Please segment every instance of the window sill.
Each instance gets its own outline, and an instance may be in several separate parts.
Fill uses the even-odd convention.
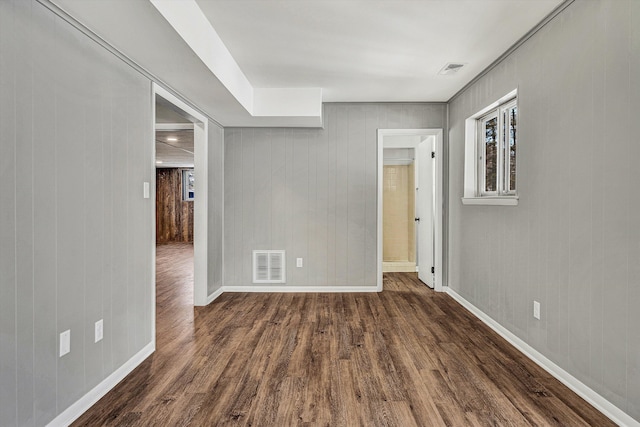
[[[477,205],[500,206],[518,206],[518,196],[510,196],[508,197],[465,197],[461,198],[463,205]]]

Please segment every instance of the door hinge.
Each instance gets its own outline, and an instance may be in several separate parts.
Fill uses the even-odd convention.
[[[435,152],[432,152],[431,154],[431,158],[435,158]]]
[[[434,274],[435,274],[435,267],[431,267],[431,273]]]

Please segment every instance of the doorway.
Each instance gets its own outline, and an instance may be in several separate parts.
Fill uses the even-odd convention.
[[[186,228],[178,231],[182,239],[193,240],[193,305],[199,306],[207,304],[207,239],[208,175],[207,163],[208,120],[200,113],[171,93],[158,85],[153,84],[153,95],[154,134],[157,133],[154,155],[154,167],[174,166],[177,171],[172,172],[170,179],[174,184],[173,206],[184,207],[181,215],[187,218]],[[153,262],[155,273],[155,242],[159,235],[154,238],[154,251]],[[154,192],[154,203],[158,202]],[[154,213],[154,223],[158,219]],[[191,137],[193,142],[186,142]],[[192,227],[191,235],[188,228]],[[192,184],[189,189],[189,180]]]
[[[418,275],[421,281],[437,291],[442,291],[442,202],[443,198],[442,185],[442,129],[379,129],[378,134],[378,279],[377,289],[382,292],[384,256],[384,174],[385,150],[387,150],[387,158],[402,157],[405,163],[412,162],[415,179],[415,247]],[[407,227],[406,233],[410,233],[411,227]],[[408,245],[414,245],[409,238]]]

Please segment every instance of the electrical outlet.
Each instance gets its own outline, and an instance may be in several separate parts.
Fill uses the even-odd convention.
[[[297,258],[296,261],[296,266],[299,268],[303,267],[303,258]]]
[[[65,355],[70,352],[70,330],[66,330],[60,334],[60,352],[59,356],[61,357]]]
[[[536,319],[540,320],[540,303],[536,301],[534,301],[533,304],[533,315]]]
[[[94,328],[95,332],[94,336],[95,334],[94,342],[96,343],[103,339],[103,319],[101,319],[95,322],[95,326]]]

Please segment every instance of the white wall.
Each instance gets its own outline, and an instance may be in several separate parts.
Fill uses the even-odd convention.
[[[639,128],[640,106],[640,2],[633,0],[583,1],[577,0],[495,68],[450,103],[449,244],[449,286],[530,345],[624,411],[640,421],[640,296],[640,228],[638,224],[640,169],[637,165],[640,154]],[[464,119],[518,87],[519,131],[517,170],[519,206],[463,206]],[[542,303],[542,320],[532,317],[533,299]]]

